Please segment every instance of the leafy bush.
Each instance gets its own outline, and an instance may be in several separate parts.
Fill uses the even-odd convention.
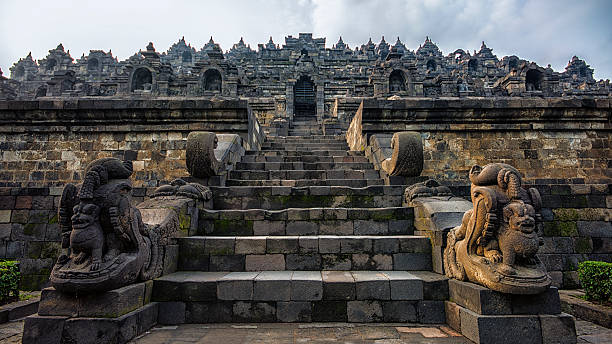
[[[0,304],[2,304],[18,300],[19,295],[19,291],[18,287],[20,278],[19,266],[17,261],[0,261]]]
[[[603,302],[610,301],[612,296],[612,263],[597,261],[585,261],[579,264],[578,271],[580,282],[585,291],[585,296],[587,300],[591,300]]]

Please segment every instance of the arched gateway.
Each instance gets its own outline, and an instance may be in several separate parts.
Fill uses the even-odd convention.
[[[294,87],[294,117],[307,117],[304,119],[316,119],[316,98],[315,85],[312,81],[308,76],[302,76],[297,82]]]

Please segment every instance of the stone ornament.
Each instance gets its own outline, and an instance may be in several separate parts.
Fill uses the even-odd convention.
[[[418,132],[407,132],[398,132],[393,135],[391,142],[391,146],[393,150],[392,157],[387,159],[382,162],[382,167],[389,175],[394,176],[416,177],[420,175],[423,169],[423,146],[421,137]]]
[[[207,178],[218,174],[220,164],[215,156],[214,151],[217,146],[218,140],[215,133],[209,132],[190,132],[187,139],[186,154],[186,163],[187,169],[192,176],[196,178]]]
[[[444,268],[448,277],[475,282],[500,292],[516,294],[536,294],[545,291],[551,283],[551,279],[542,263],[536,255],[539,248],[543,243],[541,236],[541,198],[536,188],[523,189],[520,173],[512,166],[500,163],[487,164],[484,168],[477,165],[473,166],[469,173],[473,208],[465,212],[461,225],[454,228],[448,233],[447,244],[444,254]]]
[[[416,198],[427,197],[434,197],[453,196],[452,191],[446,186],[440,185],[436,180],[431,179],[420,183],[416,183],[406,188],[404,195],[405,202],[409,203]]]
[[[59,222],[62,233],[62,252],[51,273],[50,282],[59,292],[74,293],[88,293],[108,291],[139,281],[144,281],[161,276],[164,265],[164,247],[179,230],[178,221],[174,216],[161,214],[167,219],[143,219],[140,210],[131,204],[131,183],[129,179],[132,173],[132,163],[114,158],[104,158],[93,161],[86,168],[83,183],[78,185],[69,184],[64,188],[59,207]],[[212,203],[212,193],[207,187],[177,179],[170,184],[158,188],[153,195],[155,202],[166,208],[183,199]]]

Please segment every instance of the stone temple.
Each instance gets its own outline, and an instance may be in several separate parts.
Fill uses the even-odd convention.
[[[232,322],[317,322],[445,324],[475,343],[576,343],[574,317],[561,311],[558,288],[578,288],[577,264],[585,260],[612,261],[612,107],[609,81],[594,81],[592,68],[575,56],[562,73],[513,56],[499,58],[484,44],[473,53],[459,49],[445,56],[429,37],[413,52],[401,42],[371,41],[352,50],[341,39],[329,49],[325,39],[302,33],[279,46],[271,40],[254,50],[241,40],[225,53],[212,39],[199,50],[181,39],[162,54],[151,44],[123,62],[100,49],[74,60],[61,44],[38,62],[30,54],[10,67],[10,78],[0,77],[0,258],[20,260],[22,289],[43,289],[38,312],[26,318],[22,343],[125,343],[156,325]]]

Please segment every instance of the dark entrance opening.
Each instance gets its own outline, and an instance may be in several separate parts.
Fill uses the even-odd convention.
[[[475,59],[470,59],[468,62],[468,70],[471,71],[477,71],[478,65],[478,61]]]
[[[542,72],[539,71],[534,69],[532,69],[526,72],[526,90],[529,91],[541,91],[542,77]]]
[[[436,69],[436,62],[432,59],[433,60],[428,60],[426,66],[427,70],[431,71],[435,71]]]
[[[297,82],[294,87],[294,117],[309,117],[306,119],[316,119],[316,97],[315,86],[308,76],[302,76]]]
[[[218,91],[220,92],[222,88],[222,78],[220,72],[215,69],[208,69],[204,74],[204,90],[207,91]]]
[[[152,75],[150,71],[146,68],[138,68],[134,73],[132,77],[132,91],[137,90],[151,90],[152,86]]]
[[[49,59],[47,62],[46,66],[46,70],[49,71],[53,70],[57,64],[57,61],[54,59]]]
[[[182,62],[187,63],[192,62],[192,57],[191,52],[187,51],[184,51],[182,55]]]
[[[389,81],[389,89],[390,93],[396,93],[406,91],[406,85],[405,80],[403,74],[403,72],[399,70],[395,70],[390,74]]]
[[[93,59],[89,59],[87,69],[90,71],[94,71],[98,69],[99,65],[99,63],[97,59],[95,58],[91,58]]]

